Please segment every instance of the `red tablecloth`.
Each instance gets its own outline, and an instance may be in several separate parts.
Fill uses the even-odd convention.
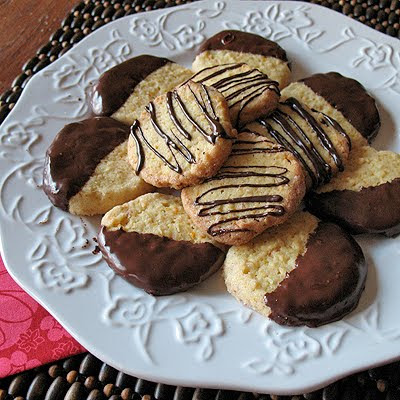
[[[52,316],[16,284],[7,272],[0,256],[0,378],[85,351],[83,347],[72,338]]]

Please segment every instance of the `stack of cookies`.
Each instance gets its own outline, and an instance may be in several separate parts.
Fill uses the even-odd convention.
[[[104,214],[98,239],[103,256],[111,268],[128,281],[154,295],[166,295],[185,290],[203,281],[221,267],[228,291],[242,303],[281,324],[318,326],[341,318],[356,307],[365,285],[367,268],[362,250],[349,233],[384,233],[391,236],[400,232],[400,154],[373,150],[368,144],[378,133],[380,121],[375,102],[360,83],[336,73],[318,74],[290,84],[290,66],[284,50],[277,44],[254,34],[230,30],[218,33],[202,44],[190,70],[164,58],[146,55],[133,58],[105,72],[94,86],[91,98],[92,118],[66,126],[60,131],[47,151],[44,172],[44,191],[55,206],[78,215]]]

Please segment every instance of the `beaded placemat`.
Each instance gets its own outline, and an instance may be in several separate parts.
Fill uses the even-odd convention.
[[[352,375],[316,392],[295,396],[280,396],[221,390],[177,387],[147,381],[129,376],[103,363],[88,352],[0,380],[0,400],[126,400],[130,399],[139,400],[248,400],[255,399],[264,400],[299,399],[316,400],[400,400],[400,362],[398,362]],[[36,73],[54,61],[90,33],[109,22],[130,14],[189,3],[187,0],[85,0],[76,5],[62,23],[60,28],[52,34],[48,43],[38,50],[36,56],[26,62],[21,73],[13,82],[11,88],[0,96],[0,124],[14,106],[30,78]],[[400,0],[311,0],[310,2],[328,7],[351,17],[391,36],[400,38]]]

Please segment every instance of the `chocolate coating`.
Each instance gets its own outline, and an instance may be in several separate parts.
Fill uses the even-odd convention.
[[[380,116],[375,101],[361,84],[353,79],[345,77],[335,71],[323,74],[316,74],[300,81],[310,88],[317,94],[323,97],[326,101],[343,114],[343,116],[370,142],[376,136],[380,127]]]
[[[91,105],[93,111],[96,115],[109,116],[118,110],[125,102],[132,93],[134,88],[149,75],[153,72],[170,62],[170,60],[149,55],[142,55],[130,59],[110,69],[101,75],[98,81],[95,85],[92,92]]]
[[[98,237],[98,242],[104,259],[113,270],[129,282],[153,295],[167,295],[186,290],[204,280],[219,269],[225,258],[225,254],[222,250],[210,243],[192,243],[188,241],[177,241],[156,235],[133,232],[126,232],[121,229],[112,232],[103,226]]]
[[[367,273],[367,268],[362,250],[354,239],[345,231],[335,224],[320,222],[314,233],[309,237],[305,254],[296,258],[296,268],[289,273],[274,292],[265,295],[265,302],[271,309],[270,318],[282,325],[298,326],[303,325],[314,327],[338,320],[353,310],[357,305],[365,284]]]
[[[46,153],[43,177],[43,189],[46,194],[54,205],[64,210],[68,210],[69,199],[78,193],[91,176],[99,163],[105,157],[116,147],[127,139],[129,135],[129,127],[109,117],[95,117],[79,122],[66,125],[57,135],[48,149]]]
[[[338,190],[322,193],[310,193],[306,202],[308,210],[320,218],[327,219],[333,221],[347,229],[352,233],[383,233],[390,237],[400,233],[400,177],[392,181],[376,186],[364,188],[359,191],[345,190],[340,191]]]
[[[274,57],[287,62],[286,52],[276,43],[261,36],[250,33],[233,30],[226,30],[218,33],[202,43],[199,49],[198,54],[208,50],[226,50],[244,53],[249,53],[256,54],[268,57]]]

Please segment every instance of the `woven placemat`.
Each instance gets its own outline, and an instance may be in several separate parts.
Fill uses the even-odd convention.
[[[278,400],[285,399],[298,400],[302,399],[313,400],[400,400],[400,362],[390,364],[349,376],[321,390],[299,396],[280,396],[221,390],[177,387],[151,382],[126,375],[102,362],[89,353],[85,353],[0,380],[0,400],[130,400],[149,400],[153,399],[164,400]],[[130,14],[156,9],[174,6],[192,2],[187,0],[85,0],[76,5],[62,23],[60,28],[51,36],[49,42],[37,51],[36,56],[26,62],[21,73],[14,81],[11,88],[0,97],[0,125],[14,106],[21,94],[26,84],[33,75],[57,59],[90,33],[109,22]],[[400,0],[311,0],[310,2],[328,7],[351,17],[391,36],[400,38]]]

